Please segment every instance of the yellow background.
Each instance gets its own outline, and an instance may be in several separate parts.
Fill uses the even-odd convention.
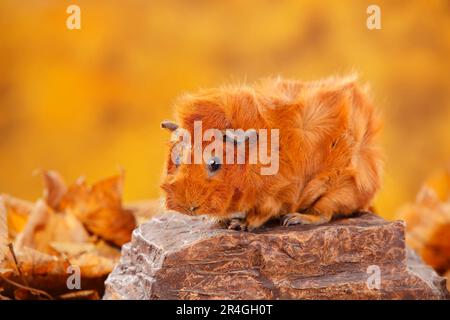
[[[91,181],[115,173],[119,164],[127,171],[125,197],[128,201],[158,196],[160,177],[168,134],[159,129],[159,121],[172,115],[172,102],[180,93],[231,81],[252,80],[271,75],[313,80],[330,75],[359,71],[361,80],[371,82],[376,102],[385,114],[384,147],[388,156],[383,188],[377,199],[378,212],[389,218],[399,205],[413,198],[421,182],[429,173],[446,164],[450,156],[450,3],[446,1],[309,1],[137,1],[85,1],[1,0],[0,8],[0,191],[33,200],[40,195],[41,181],[31,173],[37,168],[58,169],[70,182],[83,173]],[[374,3],[381,7],[382,30],[371,31],[366,28],[367,6]],[[77,3],[81,8],[81,30],[67,30],[66,25],[66,7]]]

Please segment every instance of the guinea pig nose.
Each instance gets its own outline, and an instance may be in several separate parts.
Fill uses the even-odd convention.
[[[191,212],[193,212],[200,207],[196,206],[191,206],[190,209]]]

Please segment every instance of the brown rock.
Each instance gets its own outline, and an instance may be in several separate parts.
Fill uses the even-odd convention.
[[[449,297],[445,287],[445,279],[439,276],[430,268],[423,264],[415,254],[405,248],[404,233],[404,223],[400,221],[388,222],[372,214],[364,214],[357,217],[337,220],[322,226],[299,226],[281,227],[276,222],[255,232],[228,231],[206,218],[165,213],[142,225],[134,231],[132,241],[123,247],[121,261],[106,281],[105,299],[441,299]],[[379,269],[381,284],[377,290],[374,278]]]

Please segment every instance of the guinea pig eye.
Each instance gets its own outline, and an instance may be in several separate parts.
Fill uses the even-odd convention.
[[[176,155],[174,163],[177,168],[179,167],[181,163],[181,159],[180,155]]]
[[[216,157],[212,157],[208,160],[207,164],[207,168],[210,173],[213,173],[219,170],[221,167],[220,159]]]

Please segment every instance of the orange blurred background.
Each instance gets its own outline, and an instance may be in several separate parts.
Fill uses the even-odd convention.
[[[312,80],[335,74],[344,74],[355,70],[359,72],[361,80],[372,85],[376,103],[385,113],[383,141],[387,156],[386,175],[376,205],[381,216],[390,217],[401,204],[412,199],[426,176],[450,161],[450,1],[423,1],[183,1],[109,0],[83,1],[1,0],[0,9],[0,191],[31,200],[41,195],[41,180],[31,175],[36,168],[58,169],[70,182],[83,174],[91,181],[115,173],[120,164],[126,171],[125,199],[129,201],[159,196],[160,192],[158,187],[169,135],[159,128],[160,120],[171,117],[173,100],[181,93],[237,80],[251,81],[271,75]],[[367,30],[366,25],[366,9],[371,3],[381,6],[382,30]],[[66,29],[67,8],[72,3],[81,7],[81,30]]]

